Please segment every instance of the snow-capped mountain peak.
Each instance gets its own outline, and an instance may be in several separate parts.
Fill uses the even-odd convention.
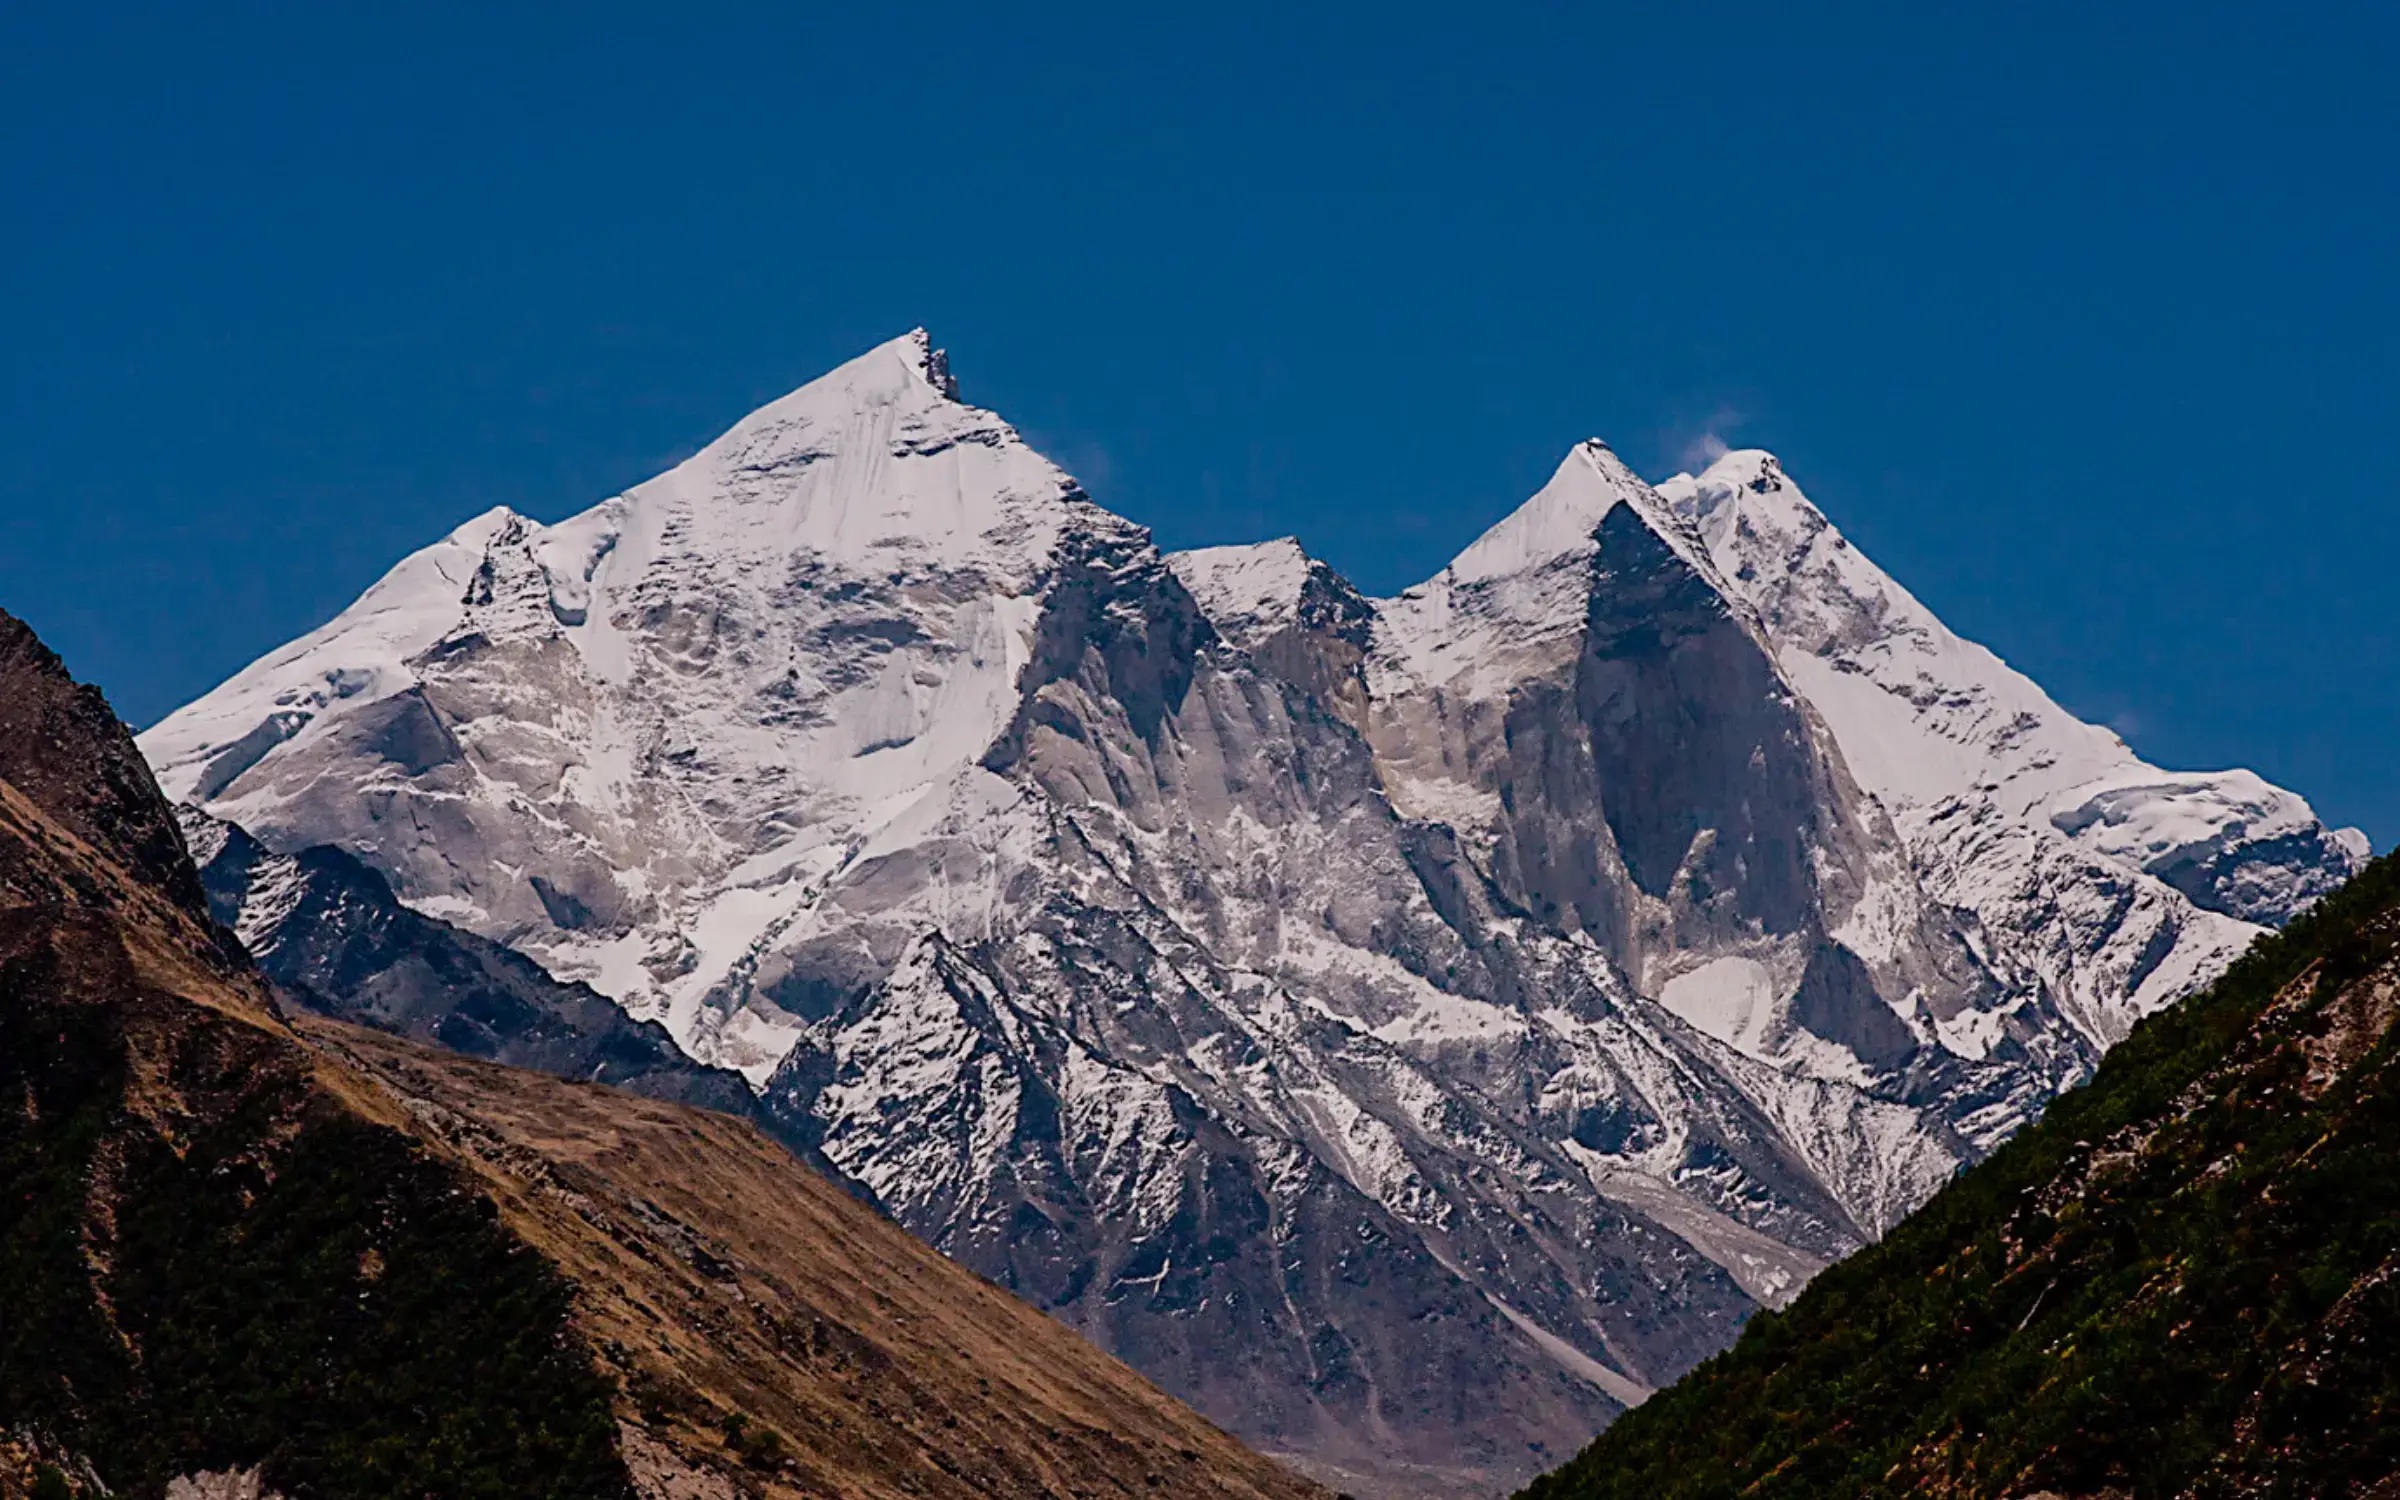
[[[1697,568],[1710,565],[1687,524],[1601,440],[1594,438],[1575,445],[1540,491],[1481,535],[1455,558],[1444,574],[1454,585],[1484,583],[1590,555],[1598,526],[1617,506],[1629,507],[1672,548]]]
[[[1986,648],[1958,637],[1909,592],[1859,552],[1788,477],[1774,456],[1758,449],[1726,452],[1698,476],[1677,474],[1658,491],[1695,525],[1727,578],[1775,636],[1782,665],[1831,726],[1854,775],[1904,821],[1963,806],[1983,807],[2011,824],[2051,829],[2084,851],[2162,878],[2203,907],[2249,922],[2280,923],[2363,862],[2366,844],[2357,830],[2327,831],[2304,800],[2244,770],[2182,774],[2147,765],[2112,730],[2080,721]]]
[[[1592,438],[1571,449],[1544,488],[1468,545],[1440,574],[1379,605],[1378,648],[1371,670],[1385,691],[1397,691],[1403,682],[1447,687],[1472,699],[1506,692],[1534,663],[1572,649],[1583,634],[1608,532],[1615,530],[1617,553],[1655,551],[1637,565],[1679,568],[1732,612],[1742,608],[1690,521],[1625,465],[1605,443]]]
[[[1372,601],[1290,539],[1161,556],[1144,529],[1100,509],[998,416],[963,403],[921,330],[884,345],[749,415],[682,465],[554,526],[494,510],[407,559],[327,627],[267,657],[141,738],[165,786],[286,854],[334,843],[376,868],[410,904],[594,986],[707,1062],[743,1070],[795,1132],[880,1192],[911,1229],[1065,1318],[1253,1442],[1377,1472],[1377,1492],[1410,1493],[1409,1464],[1491,1463],[1495,1484],[1727,1342],[1743,1314],[1882,1229],[2027,1118],[2145,1013],[2189,992],[2358,860],[2297,798],[2244,773],[2160,772],[1956,634],[1853,549],[1763,452],[1650,487],[1597,441],[1576,446],[1539,491],[1418,588]]]
[[[1081,495],[1063,473],[1026,447],[1013,427],[994,413],[958,401],[944,361],[921,328],[870,351],[750,414],[690,460],[629,494],[637,508],[688,515],[687,548],[717,556],[729,551],[938,565],[1001,561],[1023,568],[1040,566]]]
[[[954,797],[985,807],[977,764],[1014,720],[1046,588],[1070,555],[1147,547],[1145,534],[1094,506],[996,414],[961,403],[923,331],[888,342],[758,410],[669,472],[551,527],[495,510],[404,562],[326,629],[268,658],[150,732],[147,746],[171,795],[205,802],[274,844],[335,843],[376,853],[406,900],[506,942],[668,1024],[707,1058],[765,1075],[798,1026],[776,1003],[723,1005],[724,985],[776,993],[757,945],[802,923],[817,891],[896,819],[939,820]],[[338,765],[384,766],[431,797],[405,814],[386,798],[321,799],[316,778]]]

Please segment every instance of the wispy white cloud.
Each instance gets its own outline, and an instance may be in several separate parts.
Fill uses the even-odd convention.
[[[1688,471],[1697,472],[1724,455],[1731,447],[1718,432],[1712,429],[1704,432],[1684,445],[1678,457],[1679,465]]]
[[[1725,454],[1732,447],[1727,437],[1747,421],[1745,414],[1729,406],[1719,406],[1696,424],[1697,432],[1690,427],[1681,427],[1670,433],[1668,446],[1677,454],[1676,463],[1686,472],[1697,473]]]

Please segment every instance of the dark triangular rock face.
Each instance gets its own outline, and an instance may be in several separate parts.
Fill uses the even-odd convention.
[[[1817,903],[1805,851],[1823,843],[1830,780],[1801,708],[1785,688],[1766,649],[1700,575],[1673,553],[1630,506],[1618,506],[1599,527],[1586,641],[1575,684],[1577,715],[1590,737],[1594,781],[1629,877],[1645,893],[1664,899],[1678,888],[1697,909],[1726,908],[1729,921],[1780,934],[1800,929]]]
[[[1632,505],[1610,509],[1594,532],[1582,648],[1571,671],[1526,683],[1507,703],[1503,758],[1489,774],[1505,809],[1492,867],[1505,895],[1546,922],[1592,933],[1619,961],[1638,968],[1645,948],[1711,945],[1749,934],[1780,936],[1806,931],[1825,909],[1812,850],[1850,859],[1867,840],[1854,828],[1855,798],[1845,798],[1803,707],[1786,688],[1765,643],[1695,567],[1666,543]],[[1645,915],[1627,900],[1628,887],[1663,907],[1669,930],[1639,934]]]

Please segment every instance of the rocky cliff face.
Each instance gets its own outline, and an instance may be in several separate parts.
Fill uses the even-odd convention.
[[[408,1036],[471,1056],[732,1113],[773,1128],[740,1074],[692,1062],[656,1022],[639,1022],[587,986],[562,984],[515,950],[423,915],[399,902],[382,876],[349,852],[327,845],[276,855],[240,829],[187,805],[179,817],[214,920],[236,937],[281,998],[313,1011]]]
[[[708,1063],[735,1068],[916,1233],[1084,1330],[1247,1438],[1394,1491],[1477,1493],[1536,1469],[1896,1220],[2081,1076],[2134,1019],[2190,990],[2356,863],[2361,850],[2256,778],[2159,773],[1930,620],[1755,454],[1652,489],[1595,442],[1439,576],[1393,600],[1368,600],[1290,542],[1166,556],[953,389],[912,334],[763,409],[684,466],[555,527],[493,512],[401,564],[347,613],[159,725],[142,743],[168,786],[283,852],[334,843],[386,874],[405,900],[606,993]]]

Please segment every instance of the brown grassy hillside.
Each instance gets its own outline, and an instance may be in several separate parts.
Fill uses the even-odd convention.
[[[1313,1488],[1247,1450],[1044,1315],[921,1246],[738,1119],[468,1059],[319,1017],[297,1023],[320,1049],[389,1086],[425,1134],[473,1165],[511,1225],[540,1247],[582,1288],[581,1320],[649,1439],[741,1469],[763,1494],[873,1496],[1301,1496]],[[730,1414],[742,1416],[743,1441],[725,1435]]]

